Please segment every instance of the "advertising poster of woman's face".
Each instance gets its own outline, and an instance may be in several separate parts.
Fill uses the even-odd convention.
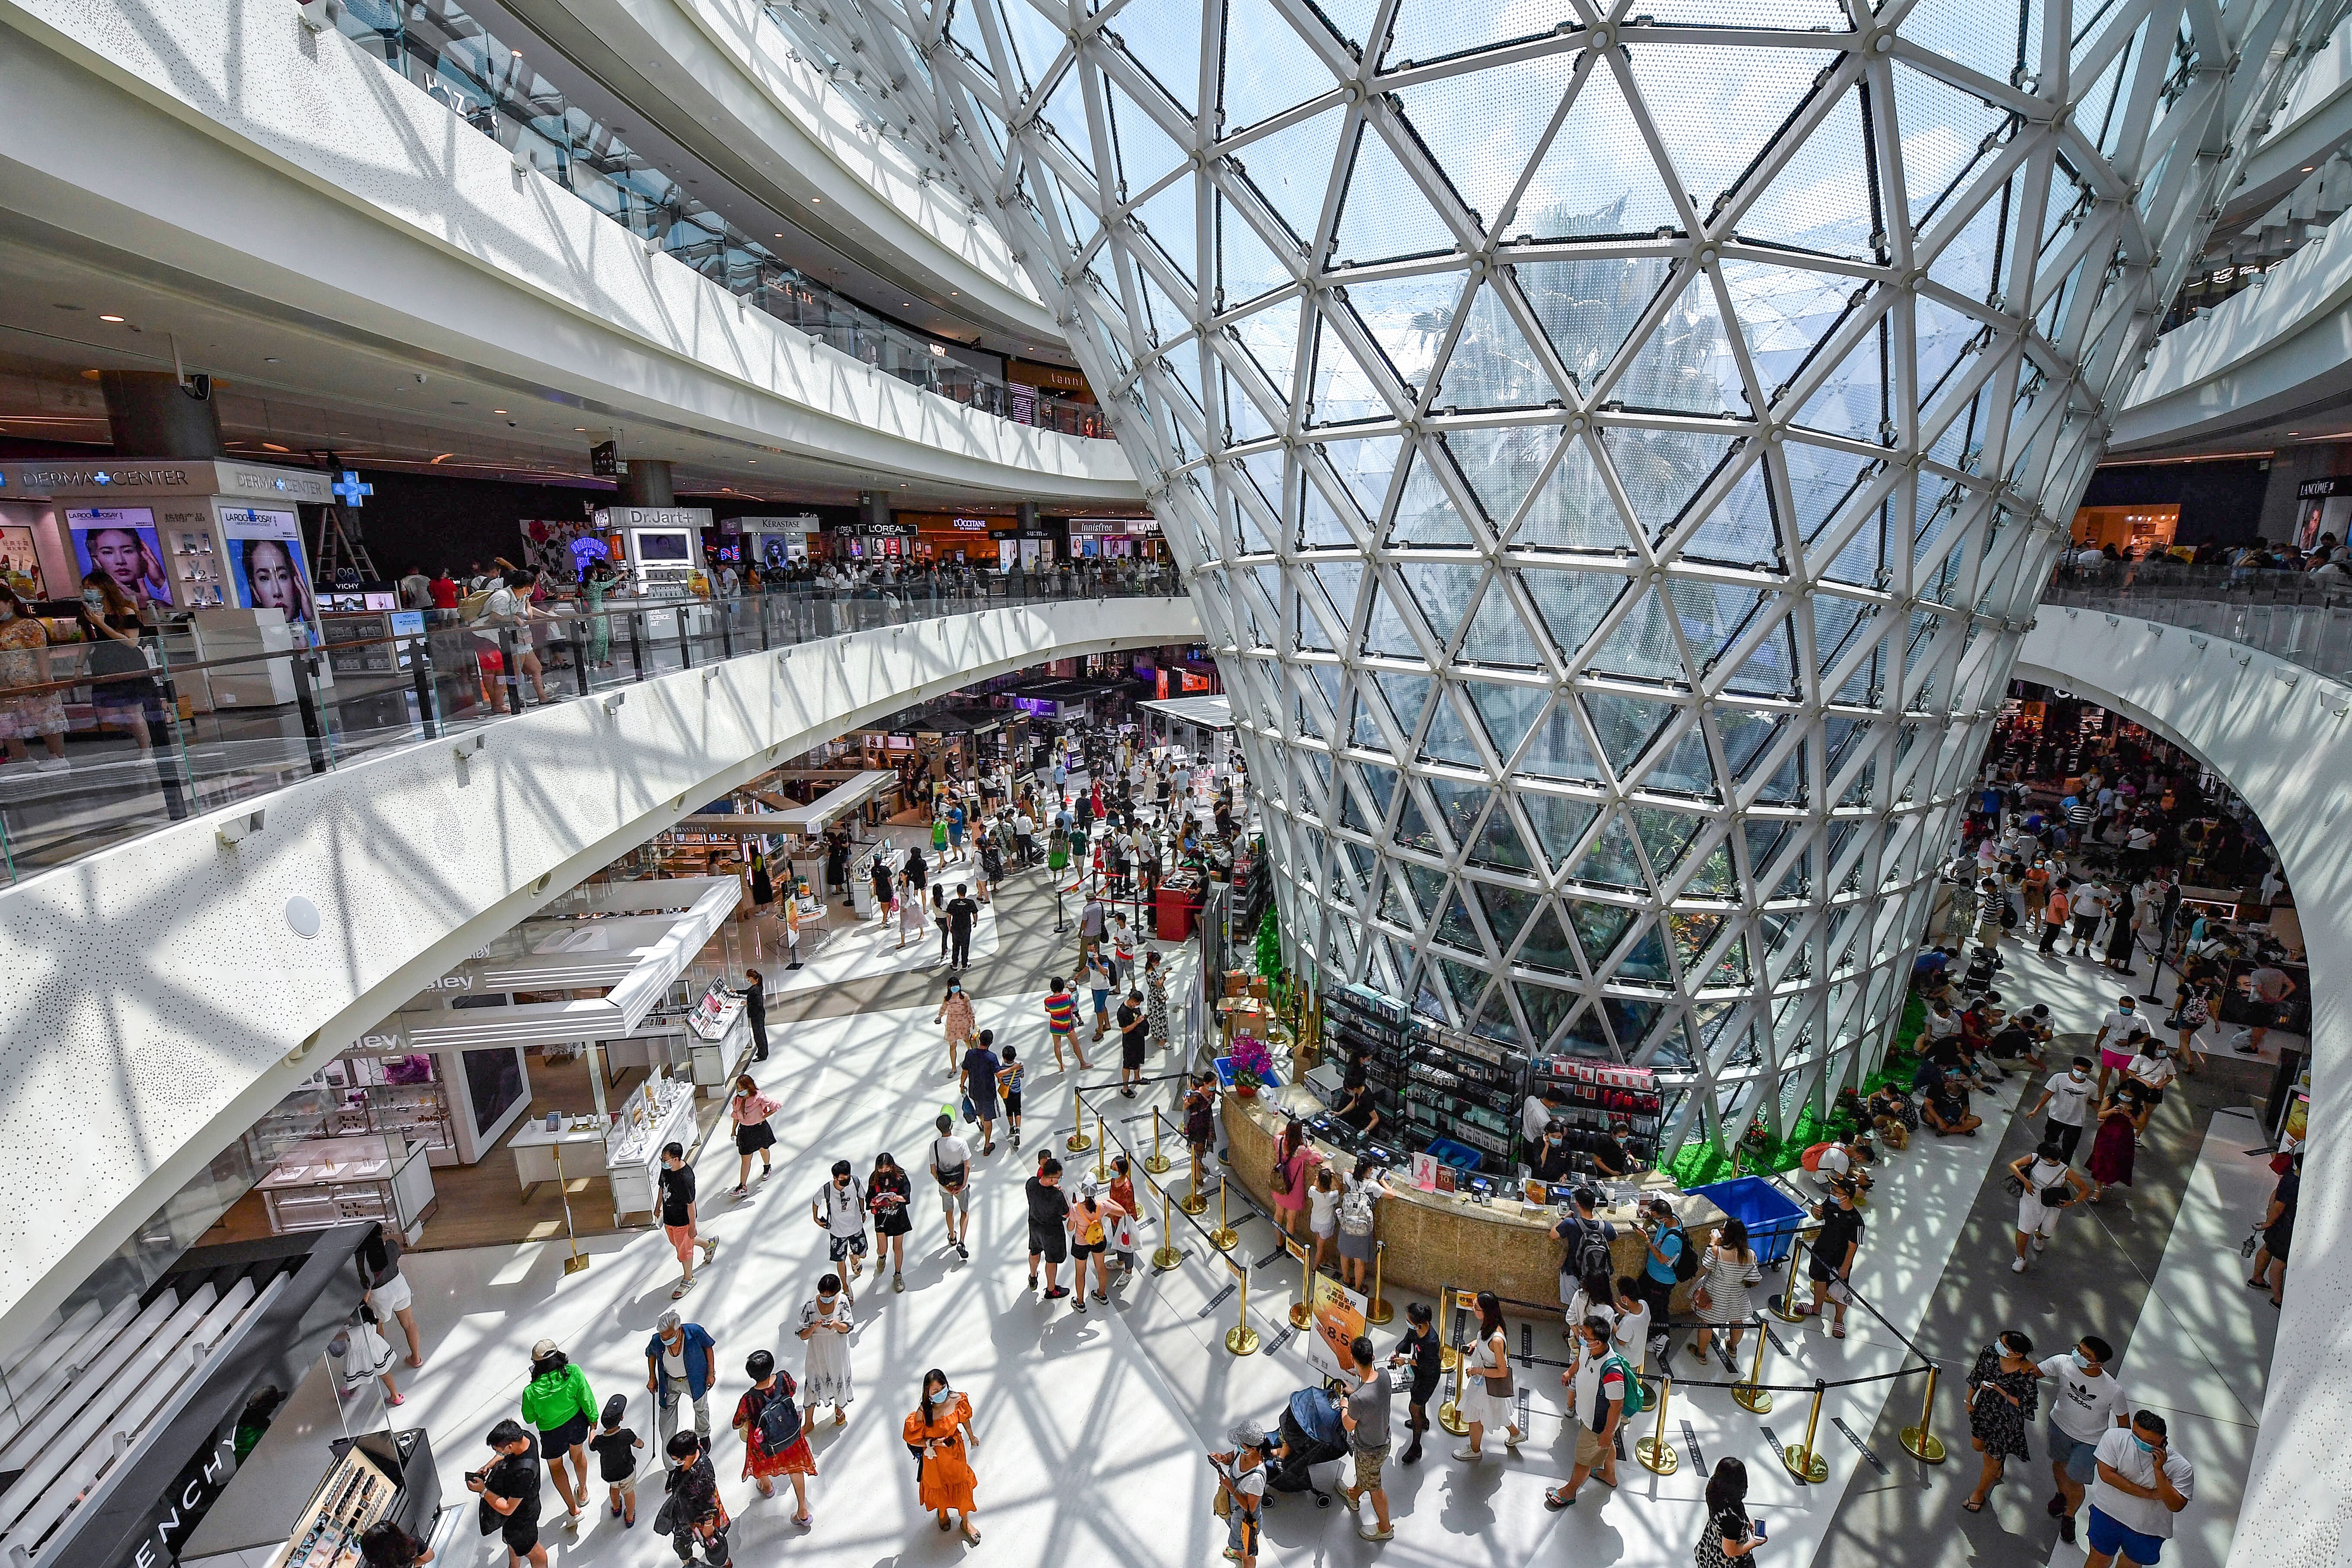
[[[273,539],[231,541],[233,553],[241,557],[238,565],[247,608],[279,608],[289,625],[314,626],[317,618],[294,542]]]
[[[114,581],[131,601],[142,608],[151,603],[168,605],[172,601],[168,577],[163,565],[160,541],[147,510],[72,512],[68,514],[75,547],[82,570],[100,572]]]

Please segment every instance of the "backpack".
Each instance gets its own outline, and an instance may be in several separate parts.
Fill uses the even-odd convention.
[[[1661,1242],[1667,1234],[1678,1237],[1682,1243],[1681,1249],[1673,1260],[1672,1270],[1676,1280],[1680,1282],[1695,1279],[1700,1271],[1701,1262],[1685,1232],[1680,1226],[1675,1226],[1661,1234]]]
[[[1612,1350],[1601,1360],[1600,1367],[1604,1379],[1612,1364],[1624,1381],[1625,1392],[1621,1419],[1638,1413],[1645,1407],[1646,1393],[1633,1369],[1622,1355]],[[1597,1400],[1596,1419],[1605,1419],[1605,1400]],[[1591,1429],[1597,1433],[1603,1428],[1596,1424]]]
[[[1277,1152],[1270,1179],[1270,1189],[1275,1194],[1287,1195],[1291,1190],[1292,1181],[1289,1161]]]
[[[1563,1269],[1573,1273],[1574,1278],[1580,1281],[1597,1273],[1614,1277],[1613,1263],[1608,1240],[1600,1225],[1576,1216],[1573,1222],[1577,1229],[1570,1240],[1563,1259]]]
[[[803,1427],[802,1416],[793,1397],[786,1390],[791,1385],[779,1374],[776,1387],[761,1405],[755,1421],[762,1449],[769,1455],[779,1455],[801,1436]]]

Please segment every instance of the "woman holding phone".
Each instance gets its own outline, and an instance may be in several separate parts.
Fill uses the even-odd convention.
[[[91,645],[85,669],[92,677],[91,701],[100,723],[111,721],[123,725],[142,754],[152,750],[149,720],[160,711],[160,696],[141,639],[144,626],[138,605],[113,577],[95,569],[83,576],[76,618],[83,638]]]
[[[1743,1463],[1734,1457],[1719,1460],[1706,1486],[1706,1521],[1694,1556],[1698,1568],[1730,1568],[1730,1564],[1744,1560],[1766,1541],[1764,1522],[1750,1519],[1746,1507],[1748,1479]]]

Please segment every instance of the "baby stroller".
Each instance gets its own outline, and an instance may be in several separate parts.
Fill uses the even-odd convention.
[[[1269,1489],[1283,1492],[1312,1491],[1318,1507],[1328,1507],[1329,1495],[1315,1488],[1308,1473],[1314,1466],[1344,1458],[1349,1447],[1340,1415],[1341,1396],[1333,1384],[1298,1390],[1289,1399],[1279,1416],[1275,1436],[1276,1447],[1266,1474]]]

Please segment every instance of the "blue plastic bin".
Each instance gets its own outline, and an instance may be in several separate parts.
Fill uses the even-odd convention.
[[[1762,1265],[1771,1265],[1786,1260],[1791,1241],[1809,1217],[1806,1210],[1782,1188],[1765,1177],[1746,1176],[1690,1189],[1693,1194],[1709,1199],[1728,1216],[1742,1221],[1747,1227],[1750,1247]]]
[[[1483,1163],[1483,1152],[1450,1139],[1439,1138],[1432,1141],[1424,1151],[1444,1164],[1461,1172],[1477,1172]]]

